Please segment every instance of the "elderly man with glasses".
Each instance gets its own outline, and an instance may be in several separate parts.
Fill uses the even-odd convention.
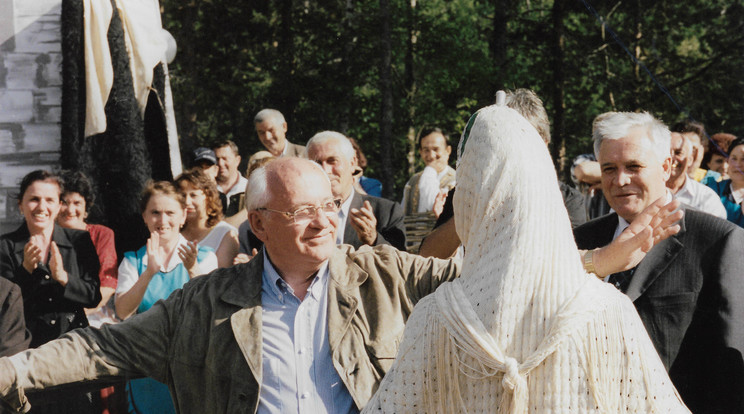
[[[278,159],[252,174],[247,185],[248,219],[256,236],[264,242],[264,248],[251,262],[219,270],[195,279],[146,312],[117,325],[109,325],[99,330],[78,330],[36,349],[0,359],[0,397],[16,409],[26,405],[24,390],[104,377],[132,375],[148,375],[168,385],[178,413],[252,412],[335,413],[357,412],[367,403],[394,360],[406,320],[418,300],[459,275],[459,268],[451,262],[411,255],[388,246],[362,247],[356,251],[350,246],[336,247],[339,203],[323,170],[311,161],[290,157]]]

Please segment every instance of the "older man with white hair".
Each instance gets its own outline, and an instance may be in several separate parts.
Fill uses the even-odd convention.
[[[405,250],[404,214],[401,206],[389,200],[355,192],[353,186],[355,173],[358,169],[356,154],[350,141],[343,134],[333,131],[323,131],[313,136],[307,143],[306,154],[307,158],[318,163],[329,176],[334,196],[342,202],[339,212],[339,229],[337,233],[337,243],[349,244],[357,248],[363,245],[372,245],[389,244],[401,250]]]
[[[685,209],[679,233],[655,245],[635,268],[606,278],[632,300],[674,384],[688,407],[695,413],[725,413],[744,412],[744,289],[742,246],[744,242],[744,230],[729,222],[693,209]],[[595,219],[573,230],[579,249],[594,249],[609,244],[646,208],[659,199],[671,200],[672,196],[666,185],[672,171],[672,159],[669,152],[671,136],[665,125],[647,113],[609,112],[596,117],[593,127],[594,148],[601,170],[601,183],[604,194],[615,213]],[[584,262],[591,269],[591,254]]]
[[[726,211],[715,191],[689,177],[687,172],[693,161],[693,144],[685,135],[675,132],[671,132],[671,145],[672,167],[670,177],[667,181],[666,185],[675,197],[687,206],[723,219],[727,217]]]
[[[0,398],[17,410],[28,405],[23,392],[78,381],[129,375],[147,375],[167,384],[178,413],[354,413],[364,407],[392,363],[408,317],[417,301],[459,275],[459,267],[451,262],[411,255],[387,246],[353,248],[335,246],[339,205],[326,175],[314,162],[287,156],[258,169],[249,177],[247,210],[252,229],[265,246],[251,262],[221,269],[195,279],[147,311],[118,325],[107,325],[100,329],[77,330],[41,347],[0,360]]]

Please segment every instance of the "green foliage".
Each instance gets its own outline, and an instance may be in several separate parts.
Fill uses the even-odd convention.
[[[438,125],[456,140],[471,112],[492,102],[496,88],[532,87],[543,99],[550,116],[555,118],[557,103],[565,107],[563,139],[568,160],[590,149],[591,122],[596,115],[609,110],[647,110],[670,124],[683,118],[685,110],[712,132],[744,133],[744,83],[740,74],[744,63],[744,7],[739,3],[720,0],[692,0],[684,2],[594,2],[593,6],[626,45],[680,104],[682,111],[675,107],[648,75],[638,67],[581,2],[564,2],[565,13],[557,28],[552,18],[553,0],[507,2],[503,0],[418,0],[413,10],[410,1],[391,1],[393,98],[394,109],[392,154],[380,153],[380,2],[369,0],[319,1],[274,0],[257,2],[161,0],[164,25],[178,41],[179,51],[170,71],[183,152],[219,139],[234,139],[245,157],[261,148],[253,130],[252,116],[263,107],[275,107],[287,116],[290,140],[303,143],[319,130],[336,129],[358,139],[370,162],[367,175],[379,177],[382,158],[389,158],[394,166],[397,195],[408,176],[408,129],[418,131],[426,125]],[[551,41],[562,27],[563,59],[557,63]],[[507,47],[503,61],[498,59],[492,46],[499,41]],[[563,84],[555,83],[554,72],[560,66],[566,75]],[[496,39],[495,24],[505,23],[506,37]],[[413,67],[405,60],[413,36]],[[562,92],[562,103],[554,98]],[[494,21],[502,15],[506,22]]]

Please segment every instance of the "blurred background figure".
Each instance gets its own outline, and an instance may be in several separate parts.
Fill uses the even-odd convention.
[[[99,277],[100,281],[101,301],[96,308],[85,309],[90,326],[99,327],[104,323],[113,323],[117,322],[113,301],[118,279],[118,260],[116,252],[114,232],[104,225],[87,223],[88,214],[94,203],[94,194],[90,180],[80,171],[62,171],[60,175],[64,185],[60,212],[57,218],[57,223],[65,228],[87,231],[90,235],[96,250],[100,264]]]
[[[719,198],[715,192],[705,185],[694,180],[688,176],[689,166],[693,160],[693,148],[692,143],[685,138],[682,134],[675,132],[671,132],[671,173],[666,183],[666,187],[670,190],[674,197],[687,206],[726,220],[726,211]]]
[[[726,133],[718,133],[711,136],[711,142],[707,142],[706,149],[702,163],[706,168],[721,175],[715,179],[720,182],[723,179],[727,179],[727,169],[728,171],[727,161],[729,145],[736,139],[736,136]]]
[[[201,147],[193,151],[193,160],[191,166],[193,168],[199,168],[209,177],[216,182],[219,169],[217,165],[217,158],[215,153],[212,149]]]
[[[717,182],[707,183],[718,195],[726,210],[728,220],[733,222],[744,228],[744,215],[742,211],[744,200],[744,138],[738,138],[729,145],[729,154],[727,160],[727,173],[730,178]]]
[[[216,180],[222,204],[222,210],[225,217],[229,218],[242,210],[244,206],[244,193],[247,181],[240,173],[238,169],[241,159],[237,145],[232,141],[226,140],[215,144],[212,148],[216,156],[218,169]]]
[[[88,231],[64,228],[55,224],[60,208],[63,183],[58,176],[42,170],[37,170],[28,174],[22,179],[18,196],[18,207],[25,220],[17,230],[0,236],[0,275],[20,286],[23,300],[25,323],[31,335],[30,347],[35,348],[74,329],[89,326],[84,308],[96,308],[101,300],[99,277],[99,259]],[[96,411],[89,394],[68,393],[53,399],[53,403],[36,402],[34,413],[91,413]]]
[[[268,161],[277,158],[267,151],[259,151],[250,156],[246,168],[245,178],[249,177],[252,171],[268,162]]]
[[[184,197],[169,181],[150,182],[143,192],[140,202],[142,217],[150,233],[150,237],[145,245],[137,251],[126,252],[119,268],[119,281],[116,292],[116,311],[119,318],[126,319],[136,313],[141,313],[151,308],[158,300],[167,298],[172,292],[181,287],[192,278],[216,269],[218,265],[217,258],[211,248],[198,246],[181,235],[180,231],[186,220],[186,203]],[[176,413],[167,386],[150,378],[130,380],[127,387],[130,408],[130,412],[157,414]]]
[[[354,189],[363,193],[377,197],[382,197],[382,184],[379,180],[365,176],[364,173],[368,164],[367,159],[357,141],[353,138],[348,137],[355,151],[357,158],[357,166],[361,169],[356,172],[355,177],[356,181]]]
[[[692,120],[686,120],[678,123],[671,127],[670,131],[679,133],[691,144],[692,148],[691,161],[688,168],[688,175],[693,179],[704,184],[713,177],[717,178],[717,174],[701,167],[706,147],[702,144],[708,140],[706,132],[703,124]]]
[[[401,203],[405,215],[433,211],[435,202],[440,193],[448,193],[455,185],[455,170],[448,163],[452,148],[449,143],[449,137],[439,128],[435,127],[422,130],[418,142],[418,150],[421,158],[425,165],[424,170],[413,175],[405,185]]]
[[[215,184],[200,169],[193,169],[180,174],[175,181],[176,187],[186,200],[186,219],[181,234],[188,240],[196,243],[200,246],[208,247],[215,251],[219,267],[228,267],[233,265],[233,261],[239,250],[237,231],[235,227],[223,221],[222,209],[218,191]]]
[[[288,125],[282,113],[278,110],[266,108],[259,111],[254,118],[254,125],[259,140],[269,153],[276,157],[287,156],[301,157],[304,152],[305,147],[301,145],[293,144],[286,139],[286,133],[288,130]]]

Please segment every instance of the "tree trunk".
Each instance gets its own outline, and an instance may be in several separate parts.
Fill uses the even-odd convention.
[[[406,55],[405,60],[405,87],[407,95],[408,111],[408,119],[409,123],[407,137],[408,149],[407,153],[408,169],[408,176],[415,174],[416,158],[416,103],[416,81],[414,61],[418,32],[416,10],[417,0],[410,0],[410,7],[407,9],[408,13],[408,38]]]
[[[391,35],[391,28],[389,4],[389,0],[380,0],[381,57],[380,66],[380,87],[381,95],[380,128],[380,143],[382,160],[383,196],[389,198],[393,196],[394,192],[394,171],[392,163],[392,135],[393,109],[391,67],[392,44]]]
[[[295,86],[294,65],[294,59],[295,55],[293,34],[292,30],[294,26],[293,15],[293,0],[282,0],[280,13],[281,17],[281,26],[279,46],[278,50],[280,66],[279,70],[280,80],[277,86],[277,90],[280,104],[280,109],[283,113],[288,123],[292,126],[293,114],[298,102],[297,89]]]
[[[354,12],[355,4],[354,0],[346,0],[343,29],[344,27],[344,43],[342,60],[343,70],[343,77],[341,85],[347,85],[351,86],[351,82],[353,75],[352,71],[351,58],[355,46]],[[351,107],[346,97],[347,103],[341,106],[341,112],[339,118],[339,132],[346,135],[348,131]]]
[[[565,28],[564,24],[565,6],[565,0],[555,0],[553,5],[552,14],[552,35],[551,42],[553,66],[553,83],[554,87],[552,99],[553,103],[553,129],[552,138],[551,155],[557,168],[559,179],[565,180],[565,169],[567,164],[566,155],[565,132],[565,74],[564,70],[565,52]]]

